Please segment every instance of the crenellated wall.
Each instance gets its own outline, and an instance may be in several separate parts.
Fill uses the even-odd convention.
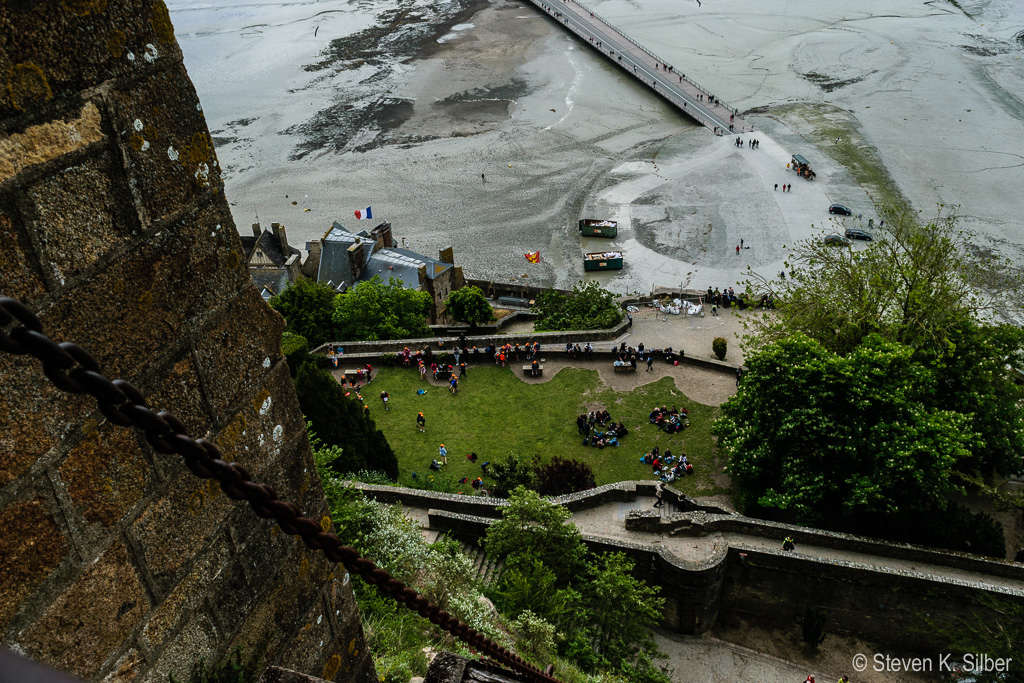
[[[280,355],[281,318],[263,303],[249,279],[203,112],[181,58],[167,9],[161,0],[69,0],[62,2],[5,2],[0,12],[0,295],[21,298],[41,317],[45,332],[58,341],[75,341],[94,353],[106,375],[131,381],[147,395],[151,406],[177,414],[195,437],[205,435],[253,474],[328,526],[330,521],[285,362]],[[247,656],[338,681],[368,681],[375,678],[346,574],[185,469],[178,458],[155,453],[138,433],[107,422],[92,399],[58,392],[45,378],[37,361],[0,354],[0,631],[3,641],[40,661],[87,680],[165,682],[171,670],[185,674],[197,658],[217,659],[239,644]]]

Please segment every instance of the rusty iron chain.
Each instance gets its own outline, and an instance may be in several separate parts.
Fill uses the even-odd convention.
[[[12,298],[0,297],[0,350],[15,355],[31,355],[42,362],[44,375],[59,389],[74,394],[89,394],[95,397],[104,416],[114,424],[141,428],[152,447],[160,453],[181,455],[190,472],[202,478],[217,480],[225,494],[235,500],[245,500],[259,517],[274,519],[285,533],[300,537],[307,547],[321,551],[331,562],[343,564],[348,571],[357,574],[380,591],[448,632],[494,662],[509,667],[532,681],[543,683],[561,683],[551,675],[553,666],[542,671],[429,601],[352,548],[343,544],[336,534],[323,531],[318,521],[303,516],[296,503],[280,500],[273,488],[264,483],[254,482],[241,464],[225,461],[219,448],[205,438],[193,439],[179,419],[169,412],[155,412],[148,407],[141,392],[125,380],[110,380],[100,372],[99,364],[88,351],[71,342],[56,343],[45,334],[40,320],[26,305]],[[13,323],[20,323],[5,331]]]

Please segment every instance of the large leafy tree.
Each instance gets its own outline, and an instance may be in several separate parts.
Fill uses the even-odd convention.
[[[365,413],[362,402],[351,396],[346,396],[345,391],[329,373],[316,367],[310,362],[300,367],[295,380],[295,387],[300,406],[312,429],[327,447],[341,447],[341,454],[329,464],[340,474],[365,470],[382,471],[393,480],[398,478],[399,471],[397,458],[382,432],[376,428],[374,421]]]
[[[959,462],[969,457],[981,442],[969,416],[937,407],[932,399],[937,386],[936,370],[912,361],[914,350],[872,334],[844,357],[801,334],[769,344],[747,360],[747,369],[737,394],[726,404],[714,430],[730,457],[729,470],[747,504],[775,510],[799,522],[843,528],[855,527],[859,517],[882,515],[944,507],[947,496],[960,490],[950,475]]]
[[[558,579],[563,584],[579,571],[586,552],[578,529],[569,521],[570,513],[566,508],[552,505],[541,499],[538,493],[520,486],[513,491],[506,505],[501,507],[502,518],[489,527],[483,544],[489,556],[504,560],[506,566],[525,565],[538,561],[553,572]]]
[[[334,301],[333,319],[341,339],[349,341],[403,339],[429,336],[430,331],[425,318],[433,302],[429,293],[406,289],[398,278],[391,277],[387,284],[375,275],[371,280],[361,282]]]
[[[567,295],[552,291],[543,292],[538,295],[534,309],[539,314],[534,326],[536,331],[546,331],[605,329],[614,326],[622,319],[622,311],[616,303],[612,293],[604,289],[595,281],[578,282],[571,293]]]
[[[451,293],[445,303],[445,312],[451,315],[455,320],[468,323],[474,328],[479,324],[493,321],[495,317],[493,310],[481,289],[475,286],[466,286]]]
[[[334,301],[339,295],[331,287],[300,277],[279,295],[272,298],[269,305],[284,316],[287,324],[287,330],[305,338],[313,348],[321,344],[337,340],[337,331],[333,321]]]
[[[915,213],[906,210],[883,211],[886,220],[885,229],[876,231],[866,248],[848,249],[825,245],[823,240],[810,240],[797,244],[790,256],[789,278],[753,283],[754,289],[771,289],[776,301],[775,315],[758,319],[760,327],[754,341],[768,341],[799,331],[840,353],[847,353],[869,334],[877,333],[888,339],[913,346],[941,349],[947,344],[949,335],[966,319],[976,319],[993,308],[994,301],[982,283],[984,272],[976,260],[967,257],[971,236],[957,229],[955,212],[942,211],[932,220],[922,224]]]

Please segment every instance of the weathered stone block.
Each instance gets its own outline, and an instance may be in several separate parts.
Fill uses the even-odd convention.
[[[291,391],[289,370],[285,362],[278,364],[265,384],[266,388],[258,392],[247,401],[244,408],[235,414],[214,440],[221,449],[226,459],[242,464],[254,478],[271,484],[276,487],[278,481],[285,481],[285,472],[278,470],[274,481],[267,480],[265,475],[272,464],[282,459],[283,448],[291,442],[290,456],[294,459],[298,454],[294,442],[304,434],[305,422]],[[290,464],[299,471],[290,474],[290,479],[298,485],[289,491],[289,499],[299,502],[296,498],[299,488],[305,493],[309,488],[309,470],[315,470],[309,461],[304,468],[301,461]],[[279,496],[285,497],[285,493],[279,491]]]
[[[0,583],[0,628],[6,625],[17,612],[22,604],[62,560],[69,550],[69,543],[39,499],[15,503],[0,511],[0,571],[3,579]]]
[[[332,647],[335,643],[334,635],[322,600],[317,600],[306,615],[306,622],[299,630],[297,635],[285,650],[280,665],[284,668],[307,672],[321,672],[326,662],[334,652],[325,657],[325,653],[339,648]]]
[[[158,372],[154,380],[155,388],[147,391],[148,385],[144,385],[143,391],[147,396],[147,406],[156,411],[166,411],[174,414],[184,425],[192,437],[197,438],[206,436],[211,420],[206,410],[198,374],[191,355],[186,355]],[[171,479],[186,471],[181,455],[154,453],[154,459],[164,478]]]
[[[75,113],[70,113],[46,123],[29,126],[22,131],[0,137],[0,182],[11,179],[25,169],[54,159],[103,139],[100,111],[94,103],[87,102]],[[4,10],[0,7],[0,16]]]
[[[220,168],[198,98],[183,66],[179,65],[138,83],[131,89],[110,94],[114,130],[128,160],[129,172],[135,181],[134,189],[144,224],[149,224],[212,190],[220,193],[223,185]]]
[[[220,530],[221,523],[236,504],[225,496],[216,481],[199,479],[190,472],[185,472],[167,486],[167,495],[151,503],[132,526],[132,532],[141,546],[145,561],[155,586],[162,592],[171,591],[177,571]]]
[[[231,417],[232,408],[246,396],[254,394],[264,383],[270,371],[281,359],[280,336],[284,328],[284,319],[264,302],[254,287],[248,286],[234,302],[230,314],[211,326],[197,345],[197,359],[212,406],[218,420],[226,421]]]
[[[314,552],[297,543],[292,554],[286,557],[273,581],[260,586],[264,591],[258,596],[256,607],[246,616],[229,647],[241,646],[245,652],[257,652],[265,654],[270,661],[283,653],[282,647],[286,645],[290,629],[283,629],[279,619],[281,614],[298,615],[305,614],[320,597],[320,588],[327,575],[314,564],[311,572],[310,554]]]
[[[53,602],[43,616],[17,636],[17,642],[35,659],[82,678],[92,677],[121,642],[134,628],[141,617],[149,608],[149,603],[129,560],[125,547],[118,541],[80,575],[78,579]]]
[[[211,588],[209,595],[209,603],[227,636],[235,633],[255,603],[256,594],[249,585],[242,563],[249,558],[237,557],[234,561],[230,562],[217,577]]]
[[[175,634],[177,625],[193,612],[198,610],[206,593],[231,559],[231,551],[226,538],[222,533],[196,561],[188,573],[150,615],[141,633],[145,643],[151,650],[160,651]]]
[[[353,611],[350,618],[339,629],[335,638],[336,650],[325,662],[321,677],[328,680],[355,683],[369,683],[375,680],[372,656],[366,643],[361,623],[357,612]]]
[[[154,236],[146,246],[127,256],[114,267],[96,275],[61,299],[42,315],[47,330],[55,339],[75,341],[92,352],[108,376],[131,379],[150,361],[155,351],[165,349],[169,339],[178,339],[196,320],[233,295],[247,281],[247,272],[230,257],[229,245],[237,243],[237,234],[226,234],[232,225],[226,206],[208,206],[196,215],[187,217]]]
[[[178,680],[189,680],[194,666],[201,658],[208,663],[215,663],[221,659],[222,637],[213,621],[204,612],[197,612],[179,632],[170,644],[159,656],[154,665],[141,679],[141,683],[168,683],[172,671]]]
[[[137,650],[133,648],[127,651],[114,665],[106,676],[102,679],[103,683],[131,683],[136,680],[140,671],[144,669],[145,665],[145,657]]]
[[[31,249],[25,233],[18,228],[20,222],[12,209],[5,208],[0,202],[0,270],[3,274],[3,282],[0,286],[0,292],[4,296],[21,299],[29,304],[45,292],[45,284],[34,259],[31,255]]]
[[[134,229],[128,218],[118,207],[130,206],[131,196],[124,190],[126,186],[112,166],[107,153],[100,157],[86,160],[43,179],[31,186],[26,193],[30,206],[27,215],[31,217],[31,229],[40,245],[40,258],[59,286],[83,272],[104,255],[127,243]],[[115,187],[111,177],[119,179]]]
[[[89,523],[100,523],[109,528],[114,526],[144,495],[152,474],[132,431],[108,422],[97,428],[87,424],[83,438],[70,452],[59,470],[70,498]]]
[[[27,357],[15,357],[0,353],[0,375],[3,379],[3,389],[0,393],[0,487],[7,485],[26,472],[38,458],[46,453],[84,418],[93,399],[62,392],[51,385],[42,373],[42,365],[37,361]]]
[[[167,10],[162,0],[144,3],[127,0],[68,0],[64,2],[32,3],[30,11],[17,3],[0,4],[0,46],[3,68],[0,78],[0,116],[35,110],[49,102],[74,96],[80,91],[109,79],[138,72],[164,60],[181,60]]]

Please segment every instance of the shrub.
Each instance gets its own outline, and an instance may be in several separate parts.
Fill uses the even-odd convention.
[[[498,497],[507,498],[516,487],[521,486],[530,489],[534,489],[534,471],[527,460],[515,454],[509,454],[502,459],[494,462],[490,465],[490,474],[496,480],[491,492]]]
[[[178,679],[172,671],[169,676],[170,683],[252,683],[256,681],[259,669],[256,660],[244,661],[241,648],[237,647],[230,656],[218,664],[209,667],[204,659],[199,659],[194,665],[191,673],[187,680]]]
[[[551,496],[574,493],[597,487],[592,468],[588,464],[574,459],[564,459],[556,455],[549,463],[536,462],[533,468],[538,492],[542,495]]]
[[[398,365],[398,357],[396,353],[382,353],[380,356],[380,365],[383,367],[393,367]]]
[[[308,358],[309,347],[307,339],[302,335],[290,332],[286,330],[282,333],[281,342],[281,350],[288,364],[291,376],[295,377],[299,368]]]
[[[724,360],[727,353],[727,340],[722,337],[716,337],[712,343],[712,349],[716,357],[720,360]]]

